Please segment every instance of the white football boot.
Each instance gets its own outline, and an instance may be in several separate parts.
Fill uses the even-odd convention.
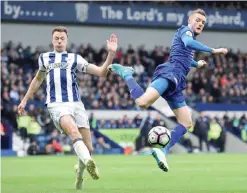
[[[168,172],[168,168],[169,169],[167,161],[164,153],[161,149],[157,148],[153,148],[152,151],[152,155],[155,159],[157,163],[159,168],[164,171],[167,172]]]
[[[88,172],[94,180],[100,179],[99,178],[99,173],[95,162],[92,158],[90,159],[86,162],[86,168]]]
[[[84,184],[84,180],[83,177],[79,172],[79,167],[77,163],[74,167],[75,175],[76,175],[75,186],[76,189],[83,189]]]

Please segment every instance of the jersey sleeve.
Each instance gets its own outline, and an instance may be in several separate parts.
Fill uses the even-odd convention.
[[[202,51],[212,53],[213,49],[208,47],[209,46],[204,45],[201,43],[195,40],[194,39],[194,34],[190,28],[186,27],[185,28],[181,30],[180,35],[181,39],[183,42],[185,46],[197,51]]]
[[[180,37],[183,38],[184,36],[188,36],[192,38],[194,37],[194,33],[192,31],[189,27],[185,27],[181,30],[180,35]]]
[[[39,67],[39,71],[46,72],[46,69],[44,63],[43,54],[40,54],[38,61]]]
[[[89,64],[84,58],[81,57],[83,56],[77,55],[77,69],[82,72],[86,73],[87,72],[87,68]]]
[[[191,61],[191,66],[196,68],[198,66],[198,62],[194,60]]]

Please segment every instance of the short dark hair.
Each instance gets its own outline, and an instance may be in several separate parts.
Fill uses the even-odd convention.
[[[56,32],[65,32],[68,37],[68,31],[66,27],[60,26],[58,26],[56,27],[52,30],[52,35]]]
[[[206,17],[206,14],[204,10],[198,8],[198,9],[193,10],[190,14],[190,16],[196,13],[200,14]]]

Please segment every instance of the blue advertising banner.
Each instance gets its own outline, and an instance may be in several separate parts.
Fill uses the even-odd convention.
[[[158,6],[127,4],[98,4],[93,2],[89,3],[85,2],[39,2],[23,1],[25,2],[17,1],[1,1],[1,15],[2,21],[10,20],[13,21],[22,21],[62,23],[95,24],[106,24],[127,25],[138,26],[161,27],[177,27],[187,23],[188,16],[191,10],[187,8],[170,8],[162,6]],[[206,28],[210,29],[243,30],[247,30],[247,11],[227,10],[205,9],[207,16]]]

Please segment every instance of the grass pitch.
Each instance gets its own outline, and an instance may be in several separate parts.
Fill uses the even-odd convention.
[[[75,193],[79,192],[92,193],[224,193],[247,193],[247,154],[206,154],[190,155],[169,155],[168,158],[170,169],[168,173],[162,172],[155,163],[154,159],[150,156],[94,156],[100,171],[100,179],[95,181],[86,174],[85,190],[74,190],[74,176],[73,167],[76,162],[76,156],[56,156],[52,157],[48,156],[26,157],[20,158],[14,157],[2,158],[2,193]]]

